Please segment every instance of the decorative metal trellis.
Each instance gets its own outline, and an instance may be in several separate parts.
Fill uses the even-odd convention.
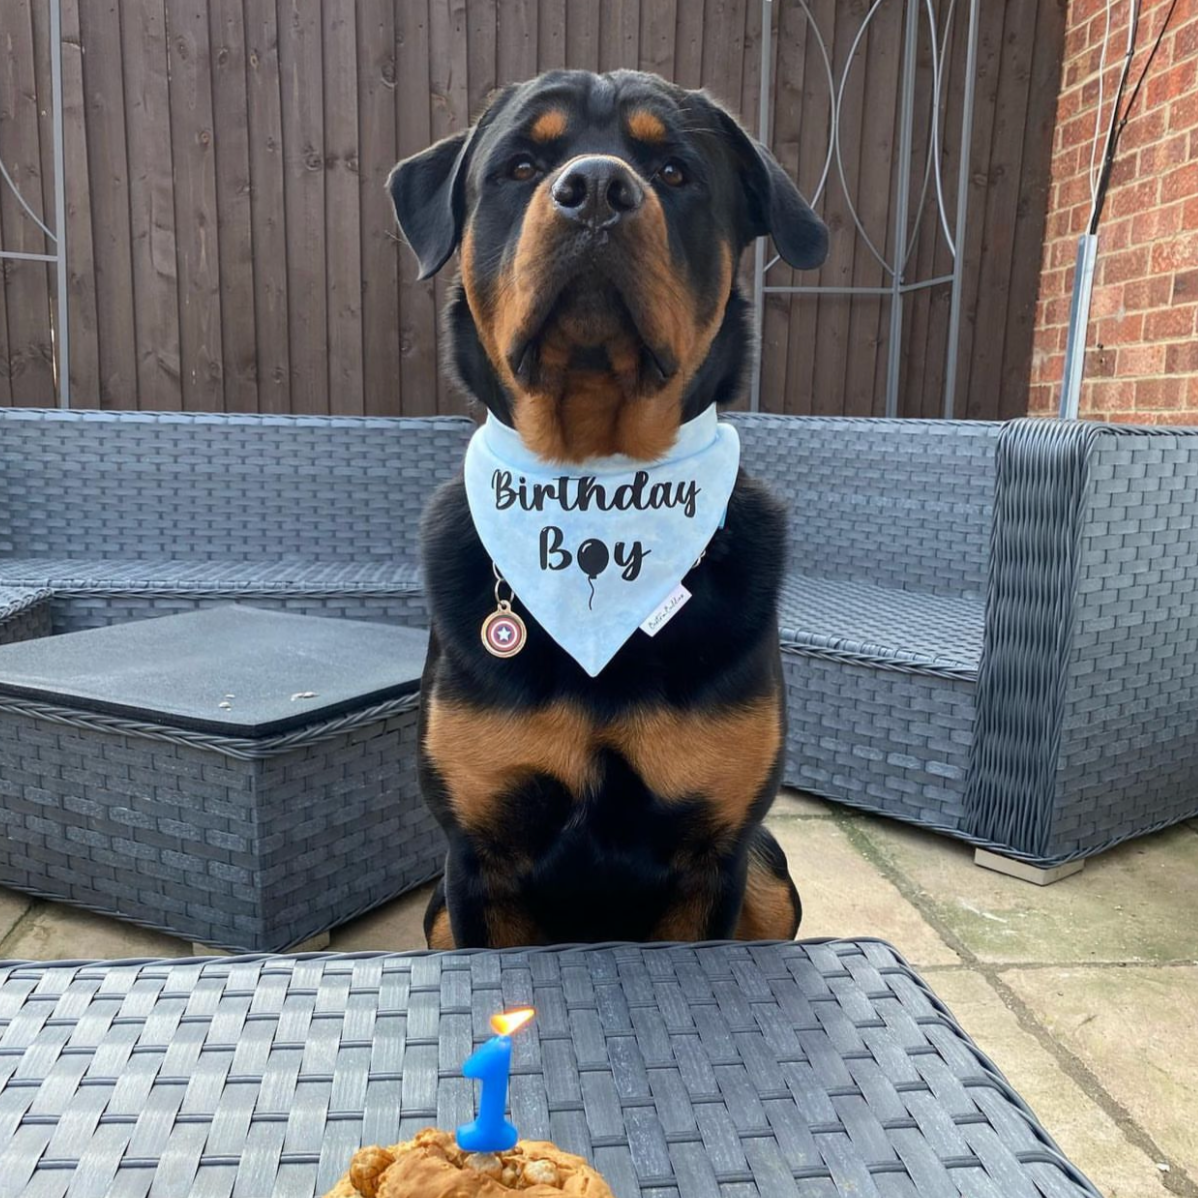
[[[14,195],[27,219],[32,220],[53,248],[53,253],[35,253],[0,249],[0,259],[53,263],[56,270],[56,302],[57,316],[51,330],[55,349],[55,372],[59,406],[66,409],[70,407],[69,346],[66,242],[66,216],[63,118],[61,0],[48,0],[50,20],[50,44],[54,176],[54,229],[49,228],[22,193],[0,157],[0,180]]]
[[[951,286],[943,400],[944,418],[952,418],[959,339],[970,155],[975,89],[979,0],[948,0],[939,23],[933,0],[896,0],[904,5],[903,55],[899,76],[899,141],[896,159],[898,174],[894,219],[894,256],[888,259],[862,224],[847,181],[841,145],[840,115],[851,67],[869,27],[886,0],[872,1],[852,42],[837,82],[832,55],[806,0],[786,0],[802,9],[821,61],[831,99],[827,155],[811,203],[817,208],[834,172],[858,236],[882,268],[888,283],[882,286],[771,285],[766,274],[781,258],[776,254],[767,262],[765,238],[757,241],[754,278],[755,309],[762,319],[764,296],[773,294],[889,297],[885,415],[897,416],[904,298],[927,287]],[[941,91],[957,3],[969,5],[955,216],[950,229],[941,164],[942,125],[948,118]],[[932,69],[929,150],[915,216],[915,228],[910,231],[913,137],[920,26],[926,17]],[[950,274],[910,281],[907,271],[932,179],[941,230],[954,266]],[[783,0],[761,0],[762,31],[759,140],[770,145],[772,40],[771,9]],[[760,356],[751,385],[750,409],[760,409]]]

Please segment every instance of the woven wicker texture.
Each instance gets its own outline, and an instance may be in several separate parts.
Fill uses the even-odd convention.
[[[734,415],[730,418],[740,432],[744,470],[766,483],[784,500],[790,516],[790,557],[793,568],[812,576],[869,583],[930,594],[981,597],[986,587],[994,480],[994,446],[1003,426],[995,423]]]
[[[19,588],[0,586],[0,644],[14,643],[48,635],[51,629],[49,600],[51,593],[43,588]]]
[[[418,519],[432,489],[457,469],[474,422],[463,418],[374,419],[12,410],[2,413],[0,427],[0,556],[13,558],[214,559],[249,561],[295,557],[324,562],[415,562]]]
[[[37,705],[9,700],[0,713],[0,884],[54,898],[216,947],[257,951],[280,950],[359,914],[439,874],[446,850],[443,834],[420,797],[416,773],[417,709],[410,699],[403,710],[373,712],[367,723],[347,718],[261,743],[194,734],[163,728],[154,736],[136,724],[70,712],[55,720],[38,713]]]
[[[495,953],[329,956],[99,964],[17,964],[0,970],[0,1196],[220,1198],[236,1195],[306,1198],[331,1186],[360,1144],[393,1142],[430,1123],[451,1128],[473,1116],[474,1086],[458,1070],[497,1010],[532,1003],[538,1018],[514,1040],[512,1114],[522,1133],[585,1155],[603,1172],[619,1198],[1097,1198],[1097,1192],[1062,1156],[1029,1111],[916,975],[884,943],[835,941],[777,945],[631,946]]]
[[[784,580],[780,602],[780,627],[783,649],[886,668],[975,679],[981,656],[984,630],[984,607],[980,600],[919,594],[865,583],[814,578],[792,572]]]
[[[1198,525],[1198,430],[1148,429],[1021,420],[1007,427],[999,453],[999,482],[984,662],[979,685],[979,722],[970,770],[967,827],[972,834],[1014,847],[1029,858],[1050,861],[1077,857],[1198,813]]]
[[[1082,857],[1198,813],[1198,503],[1198,435],[1193,431],[1034,420],[995,424],[736,416],[747,466],[784,497],[790,517],[790,568],[780,612],[789,713],[785,781],[839,801],[920,823],[1026,861],[1047,865]]]
[[[1198,812],[1198,621],[1198,535],[1191,514],[1198,496],[1195,432],[1025,420],[1001,424],[735,415],[746,469],[773,487],[788,506],[790,571],[780,613],[789,708],[786,781],[846,803],[925,824],[1022,859],[1047,865],[1080,857]],[[427,613],[414,564],[417,517],[432,487],[455,468],[473,424],[469,421],[46,412],[13,408],[0,414],[0,586],[50,587],[54,629],[68,631],[237,600],[283,611],[424,625]],[[0,641],[45,632],[45,611],[37,604],[13,619],[0,614]]]
[[[243,590],[142,592],[113,590],[83,594],[56,592],[51,600],[52,621],[55,632],[72,632],[132,620],[152,618],[235,602],[271,610],[332,618],[358,619],[428,628],[428,614],[423,592],[416,589],[384,594],[346,592],[338,594],[314,595],[301,591],[277,591],[267,594],[248,588]]]

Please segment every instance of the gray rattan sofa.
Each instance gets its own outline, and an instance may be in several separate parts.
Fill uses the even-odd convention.
[[[457,468],[474,423],[466,418],[388,419],[81,412],[12,409],[0,412],[0,614],[0,642],[4,639],[6,605],[34,602],[34,592],[49,592],[54,631],[69,631],[234,600],[316,615],[340,615],[420,626],[426,620],[417,567],[417,525],[427,495]],[[10,630],[9,640],[29,630],[27,625]]]
[[[780,493],[790,510],[790,568],[780,616],[790,717],[785,781],[803,789],[937,829],[1036,866],[1057,866],[1198,812],[1198,432],[1023,420],[1002,424],[738,416],[746,467]],[[304,612],[421,624],[425,618],[416,563],[416,520],[431,489],[455,469],[473,426],[467,419],[407,420],[0,411],[0,641],[44,632],[48,605],[57,632],[235,599]]]
[[[895,421],[748,416],[738,418],[746,468],[775,487],[790,509],[790,567],[781,614],[789,724],[785,781],[796,787],[937,829],[1036,867],[1057,867],[1198,812],[1198,431],[1034,420],[1007,423]]]

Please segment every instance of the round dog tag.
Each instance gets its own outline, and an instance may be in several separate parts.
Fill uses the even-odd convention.
[[[489,653],[500,658],[510,658],[519,653],[524,646],[527,636],[526,627],[520,616],[513,612],[509,601],[501,600],[498,604],[498,609],[486,618],[481,628],[482,643]]]

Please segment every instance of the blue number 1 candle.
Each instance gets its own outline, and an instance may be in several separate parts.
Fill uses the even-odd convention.
[[[469,1057],[462,1067],[463,1076],[481,1081],[481,1092],[477,1119],[456,1129],[456,1139],[459,1147],[468,1152],[498,1152],[511,1150],[518,1141],[517,1129],[505,1117],[507,1102],[512,1047],[511,1034],[534,1017],[534,1009],[523,1009],[491,1017],[491,1026],[497,1034]]]

